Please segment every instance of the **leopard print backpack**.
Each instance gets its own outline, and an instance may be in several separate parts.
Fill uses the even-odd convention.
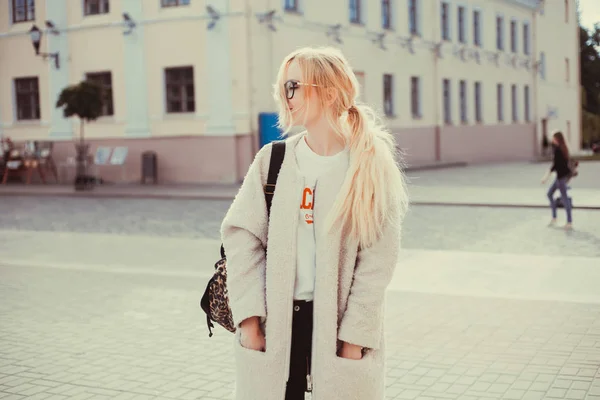
[[[226,267],[227,261],[224,247],[221,245],[220,253],[222,258],[214,264],[215,270],[207,285],[200,302],[200,306],[206,315],[206,319],[209,332],[209,338],[213,336],[212,329],[215,322],[227,330],[233,333],[236,331],[228,301],[227,278],[227,271]],[[285,155],[285,141],[275,141],[272,146],[272,151],[268,174],[267,183],[264,187],[264,191],[268,217],[270,214],[270,210],[278,174]]]

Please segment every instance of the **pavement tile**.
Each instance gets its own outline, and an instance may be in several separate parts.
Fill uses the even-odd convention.
[[[546,391],[550,389],[551,385],[550,383],[540,382],[535,382],[530,386],[529,390],[534,391]]]
[[[569,387],[575,390],[581,390],[588,391],[590,388],[591,384],[590,382],[582,381],[573,381],[571,386]]]
[[[567,392],[567,390],[565,389],[555,388],[551,388],[547,393],[547,397],[552,398],[557,398],[564,399]]]
[[[52,396],[50,393],[42,392],[37,393],[32,395],[27,395],[27,399],[30,400],[44,400]]]
[[[569,399],[582,400],[586,398],[587,394],[587,390],[574,389],[570,389],[567,393],[566,398]]]
[[[421,393],[421,391],[415,390],[404,390],[404,391],[400,393],[401,394],[395,396],[395,399],[405,399],[407,400],[418,399]]]
[[[499,383],[494,383],[489,387],[487,391],[490,392],[495,393],[499,393],[501,394],[506,392],[510,387],[510,385],[509,384]]]
[[[522,399],[525,400],[540,400],[545,398],[545,393],[547,392],[539,391],[526,391]]]
[[[514,389],[510,389],[504,393],[503,398],[507,400],[521,400],[525,394],[525,390]]]

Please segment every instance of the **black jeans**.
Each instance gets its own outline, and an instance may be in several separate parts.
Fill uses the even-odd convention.
[[[289,378],[287,384],[285,400],[304,400],[304,395],[307,390],[307,377],[310,373],[312,343],[313,323],[313,301],[301,301],[295,300],[294,303],[292,329],[292,337]]]

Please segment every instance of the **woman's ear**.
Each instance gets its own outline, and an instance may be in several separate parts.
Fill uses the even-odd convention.
[[[326,88],[325,93],[325,101],[328,106],[332,105],[337,99],[338,97],[338,92],[333,88]]]

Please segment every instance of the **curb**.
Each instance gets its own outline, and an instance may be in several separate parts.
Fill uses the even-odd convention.
[[[477,207],[500,208],[520,208],[541,209],[545,209],[549,208],[549,205],[523,204],[509,204],[487,203],[483,203],[463,202],[459,203],[455,202],[442,202],[444,201],[437,202],[415,201],[410,202],[411,205],[431,206],[446,206],[469,207]],[[600,210],[600,205],[598,206],[575,206],[571,208],[574,210]]]
[[[456,168],[467,167],[469,163],[463,162],[450,162],[448,163],[444,163],[427,165],[417,166],[408,166],[404,168],[404,172],[424,171],[429,170],[436,170],[443,169]]]
[[[34,196],[39,197],[64,197],[83,198],[96,199],[100,198],[135,199],[177,200],[232,200],[236,195],[202,194],[180,194],[166,193],[162,194],[154,193],[150,193],[146,194],[142,193],[106,193],[90,191],[81,193],[75,192],[60,192],[56,193],[40,191],[41,192],[8,192],[0,191],[0,197],[5,196],[15,196],[30,197]]]
[[[99,272],[106,273],[129,275],[152,275],[166,277],[178,277],[207,280],[212,276],[213,272],[207,268],[204,270],[193,270],[161,269],[159,265],[154,268],[148,268],[132,266],[124,264],[101,264],[79,263],[75,264],[62,262],[41,262],[38,260],[13,259],[11,260],[4,260],[0,261],[1,266],[17,268],[42,268],[66,270]]]
[[[28,196],[51,197],[65,197],[97,199],[99,198],[130,199],[169,200],[232,200],[236,195],[202,194],[173,194],[167,193],[161,194],[155,193],[151,194],[135,193],[109,193],[87,192],[82,193],[74,192],[53,193],[49,192],[29,192],[25,193],[13,192],[4,192],[0,191],[0,197],[5,196]],[[466,207],[510,208],[520,208],[543,209],[549,208],[549,205],[535,204],[508,204],[473,202],[455,202],[439,201],[435,202],[427,201],[411,201],[410,205],[427,206]],[[600,205],[596,206],[574,206],[573,210],[600,210]]]

